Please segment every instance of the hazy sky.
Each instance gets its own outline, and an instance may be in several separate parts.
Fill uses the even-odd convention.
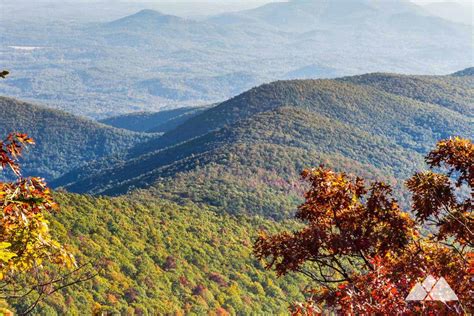
[[[192,3],[190,2],[199,3],[205,3],[203,2],[221,4],[225,3],[238,4],[240,3],[245,4],[256,3],[258,4],[272,2],[284,2],[284,0],[154,0],[147,0],[149,1],[143,0],[117,0],[120,2],[150,2],[161,3],[165,2],[170,3],[183,2]],[[467,4],[472,3],[473,0],[409,0],[415,3],[426,4],[424,3],[443,2],[458,2]],[[80,1],[101,1],[99,0],[77,0]]]
[[[0,23],[3,16],[15,17],[18,19],[25,18],[30,19],[47,14],[49,16],[53,18],[56,14],[60,17],[67,19],[77,19],[95,21],[107,21],[127,15],[144,8],[154,9],[166,13],[175,15],[191,17],[206,16],[225,12],[242,10],[257,7],[266,3],[273,2],[285,2],[282,0],[13,0],[0,0]],[[467,4],[472,4],[473,0],[409,0],[418,4],[423,4],[435,2],[455,2]],[[51,3],[60,5],[64,9],[60,11],[48,9]],[[75,6],[75,4],[82,4],[82,6]],[[86,10],[92,8],[93,10]]]
[[[285,0],[109,0],[109,2],[122,2],[141,3],[146,2],[155,4],[166,3],[212,3],[221,5],[226,4],[239,4],[246,5],[253,4],[251,5],[273,2],[285,2]],[[18,0],[24,2],[65,2],[69,3],[100,2],[104,2],[108,0]],[[467,4],[472,4],[473,0],[409,0],[415,3],[423,4],[437,2],[455,2]],[[11,0],[0,0],[0,3],[6,3],[11,2]]]

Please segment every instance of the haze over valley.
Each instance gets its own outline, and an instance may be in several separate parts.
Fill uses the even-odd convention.
[[[272,3],[246,10],[207,16],[184,18],[149,9],[144,10],[134,9],[141,4],[129,3],[135,12],[122,17],[114,17],[91,20],[50,18],[28,19],[28,10],[15,12],[0,21],[1,63],[16,69],[8,81],[0,82],[0,93],[36,102],[72,113],[98,119],[135,111],[156,111],[160,109],[204,105],[223,101],[259,84],[284,79],[327,78],[381,71],[414,74],[446,74],[471,66],[473,58],[472,43],[473,38],[472,25],[457,23],[432,15],[431,11],[405,0],[374,1],[370,0],[352,0],[320,1],[294,0],[289,2]],[[88,16],[95,11],[101,12],[101,2],[53,4],[39,8],[70,12],[75,5],[81,8],[79,16]]]

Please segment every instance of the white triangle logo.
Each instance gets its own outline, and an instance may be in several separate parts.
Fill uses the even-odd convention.
[[[422,301],[427,297],[428,293],[426,292],[421,284],[422,283],[416,283],[416,284],[412,289],[406,298],[406,301]]]
[[[439,301],[443,302],[454,301],[458,301],[458,297],[452,289],[444,278],[437,279],[430,275],[421,283],[416,283],[406,298],[406,301]]]
[[[437,282],[429,294],[433,300],[445,302],[452,301],[458,301],[458,297],[443,277],[441,277]]]

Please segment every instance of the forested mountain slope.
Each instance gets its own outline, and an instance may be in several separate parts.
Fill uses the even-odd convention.
[[[206,107],[185,107],[171,110],[165,110],[157,112],[142,112],[132,113],[116,116],[101,120],[101,123],[115,127],[138,132],[159,133],[167,132],[173,129],[192,117],[200,113],[206,109]]]
[[[445,125],[440,121],[443,116],[452,123],[459,117],[471,113],[474,107],[472,103],[473,97],[472,86],[474,75],[458,76],[424,76],[422,81],[416,76],[393,76],[398,79],[398,85],[386,80],[393,75],[373,74],[363,76],[349,77],[338,80],[326,80],[282,81],[260,86],[227,101],[191,119],[175,129],[167,133],[163,137],[136,147],[133,152],[140,153],[141,148],[157,149],[181,142],[217,129],[258,113],[285,106],[298,107],[366,129],[372,133],[387,135],[407,143],[403,146],[422,146],[422,152],[429,146],[421,141],[419,145],[413,144],[417,136],[428,133],[434,139],[449,135],[456,124]],[[447,111],[441,107],[458,109],[459,113]],[[471,120],[461,117],[461,122],[467,122],[470,127]],[[425,120],[430,120],[429,115],[435,124],[426,124]],[[428,101],[423,103],[416,101]]]
[[[260,230],[273,233],[284,228],[294,227],[294,223],[278,224],[264,219],[218,215],[209,207],[197,207],[191,204],[182,207],[146,194],[110,199],[68,194],[56,194],[62,209],[51,218],[51,227],[61,241],[67,244],[80,263],[91,260],[98,264],[99,275],[91,281],[67,288],[50,296],[34,310],[37,315],[79,315],[90,314],[125,315],[148,315],[211,314],[228,313],[251,314],[256,312],[273,315],[286,314],[289,302],[302,299],[301,290],[309,282],[300,276],[276,278],[275,274],[264,270],[262,264],[252,256],[252,246]],[[29,297],[14,306],[20,311],[30,304],[33,297]]]
[[[414,77],[399,76],[401,90],[385,91],[383,81],[392,75],[366,75],[362,83],[359,77],[328,80],[281,81],[261,86],[205,111],[157,139],[138,145],[129,152],[127,160],[115,165],[91,164],[86,171],[79,169],[54,182],[54,186],[65,186],[68,190],[101,194],[121,194],[135,188],[157,187],[156,194],[177,200],[187,197],[196,202],[218,206],[231,213],[256,213],[281,218],[293,209],[301,191],[297,175],[303,168],[312,167],[323,162],[337,169],[362,174],[371,179],[382,178],[398,186],[412,171],[422,168],[422,158],[436,140],[454,135],[473,137],[473,119],[454,109],[472,109],[469,92],[454,94],[449,91],[460,91],[467,87],[466,80],[455,80],[451,76],[427,77],[418,93],[413,87]],[[436,88],[441,83],[452,88],[439,92]],[[424,103],[419,99],[435,101]]]
[[[26,133],[36,141],[36,145],[30,147],[24,156],[23,170],[25,175],[32,175],[44,177],[48,180],[52,179],[96,159],[113,155],[120,156],[132,146],[145,140],[149,140],[151,136],[114,128],[86,119],[59,111],[5,97],[0,97],[0,135],[6,135],[12,132],[19,132]]]
[[[88,179],[84,182],[77,183],[70,187],[74,191],[100,193],[113,193],[120,183],[130,183],[141,177],[145,177],[144,184],[153,182],[153,177],[158,178],[160,174],[170,176],[177,172],[193,169],[200,164],[206,164],[217,161],[223,155],[233,155],[240,158],[247,167],[255,166],[261,163],[270,166],[275,164],[276,160],[255,159],[241,154],[235,146],[244,145],[249,147],[265,144],[288,147],[281,154],[289,154],[290,148],[296,148],[317,151],[328,154],[333,153],[364,164],[375,166],[379,168],[388,167],[386,171],[395,170],[403,174],[413,166],[410,162],[414,163],[417,159],[411,160],[407,155],[407,150],[386,138],[372,135],[359,129],[305,110],[291,107],[283,107],[274,110],[256,114],[251,118],[239,121],[232,125],[165,149],[152,152],[124,162],[123,166],[110,166],[102,171],[100,185],[95,178]],[[119,185],[124,188],[118,191],[122,193],[127,191],[127,185]],[[295,166],[303,167],[302,163],[295,160]],[[111,186],[112,192],[105,189]],[[281,168],[286,168],[282,163]],[[289,165],[294,165],[288,161]]]
[[[458,112],[469,117],[474,117],[474,81],[473,68],[468,68],[462,71],[457,72],[449,76],[405,76],[393,74],[371,74],[346,78],[342,78],[341,81],[372,86],[376,88],[387,92],[404,96],[424,102],[436,104]]]

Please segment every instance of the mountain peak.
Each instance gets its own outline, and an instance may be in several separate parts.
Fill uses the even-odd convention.
[[[368,20],[377,20],[384,16],[390,16],[401,13],[412,13],[416,14],[420,13],[421,8],[407,0],[297,0],[290,0],[287,2],[272,2],[257,8],[243,11],[240,12],[240,16],[249,17],[265,23],[274,27],[283,27],[287,31],[305,32],[320,28],[324,28],[333,29],[334,26],[347,25],[351,26],[358,25],[365,25]]]
[[[152,18],[157,18],[167,16],[167,15],[155,10],[149,9],[143,9],[132,15],[133,16],[145,17]]]
[[[118,27],[137,28],[135,27],[145,28],[152,27],[156,28],[164,25],[183,21],[183,19],[179,17],[171,15],[164,14],[158,11],[153,10],[149,9],[144,9],[134,14],[127,16],[117,20],[113,21],[108,24],[109,26]]]

